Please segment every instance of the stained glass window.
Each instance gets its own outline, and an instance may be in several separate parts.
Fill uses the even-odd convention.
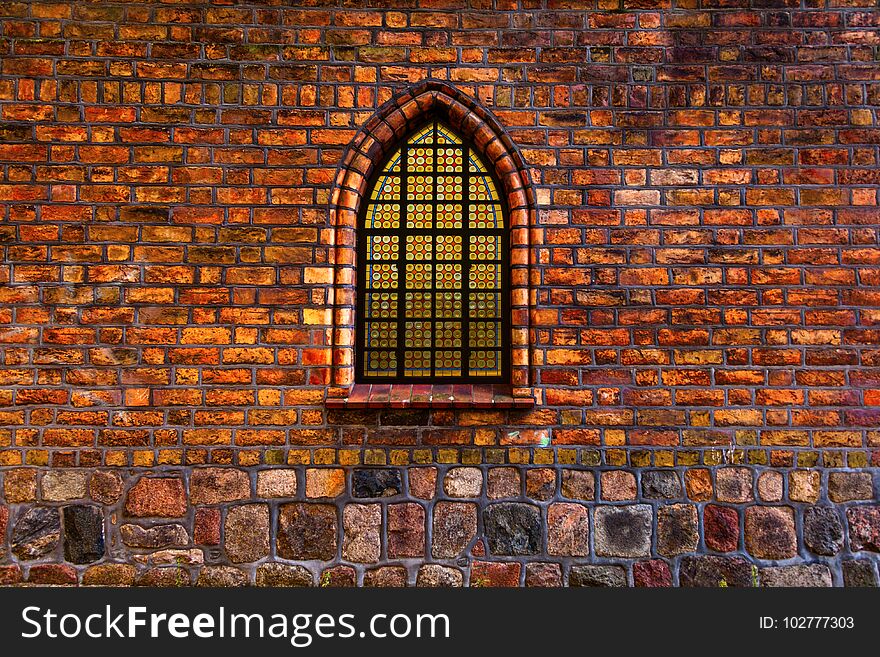
[[[416,132],[389,158],[371,184],[359,221],[358,270],[357,379],[366,382],[501,382],[508,378],[508,235],[505,224],[505,210],[495,178],[479,154],[449,128],[435,121]]]

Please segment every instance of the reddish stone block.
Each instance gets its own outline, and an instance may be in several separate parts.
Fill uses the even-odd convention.
[[[9,510],[7,506],[0,506],[0,549],[5,549],[7,543],[6,534],[9,516]]]
[[[858,506],[847,509],[847,519],[849,526],[849,532],[851,548],[856,551],[867,551],[880,552],[880,506]]]
[[[471,587],[518,587],[521,570],[521,564],[517,563],[503,562],[494,562],[476,561],[471,565],[470,584]]]
[[[349,566],[340,565],[326,569],[320,574],[319,585],[323,587],[337,588],[342,587],[355,587],[357,584],[357,578],[355,570]]]
[[[19,583],[22,579],[22,575],[21,568],[17,565],[5,565],[0,567],[0,585],[10,585]]]
[[[657,559],[655,560],[639,561],[633,565],[633,579],[635,587],[669,587],[673,586],[672,575],[668,565],[665,561]]]
[[[417,467],[408,469],[409,485],[410,493],[414,496],[420,499],[431,499],[436,495],[437,473],[437,468],[433,467]]]
[[[28,576],[28,582],[32,584],[49,585],[76,585],[78,580],[76,570],[71,566],[64,564],[39,564],[31,567]]]
[[[187,508],[186,494],[182,480],[176,477],[153,477],[145,476],[140,478],[128,492],[125,509],[128,515],[135,517],[180,517],[186,514]]]
[[[388,527],[387,532],[388,542],[387,549],[388,557],[392,559],[411,557],[422,557],[425,553],[425,510],[420,504],[414,503],[388,504],[387,511],[387,517]]]
[[[530,587],[563,587],[563,582],[561,566],[559,564],[551,563],[532,562],[526,564],[525,586]]]
[[[703,513],[704,540],[709,549],[720,552],[732,552],[736,550],[739,542],[739,517],[737,511],[732,508],[709,504],[705,507]]]
[[[713,487],[710,470],[706,469],[694,469],[686,471],[685,476],[687,494],[690,499],[694,501],[705,501],[711,499],[713,495]]]
[[[363,586],[368,587],[386,587],[401,588],[407,586],[407,573],[405,568],[400,566],[384,566],[364,572]]]
[[[589,552],[589,518],[587,508],[581,504],[563,503],[555,503],[550,505],[547,511],[547,523],[548,539],[547,550],[548,554],[560,556],[587,556]]]
[[[221,538],[221,512],[219,508],[199,508],[195,510],[194,523],[193,539],[196,544],[203,545],[219,545]]]
[[[602,472],[600,478],[601,496],[604,501],[622,501],[635,499],[637,495],[637,486],[635,476],[630,472],[617,470]]]
[[[555,494],[556,484],[556,472],[552,469],[546,468],[527,469],[526,476],[526,492],[527,496],[539,501],[548,500]]]

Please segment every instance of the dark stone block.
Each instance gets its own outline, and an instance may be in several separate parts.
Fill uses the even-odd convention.
[[[314,578],[311,572],[303,566],[274,563],[263,563],[256,570],[256,585],[262,587],[309,587],[314,585]]]
[[[689,504],[674,504],[676,505],[660,506],[658,513],[658,528],[657,551],[664,556],[673,556],[684,553],[696,551],[699,540],[698,523],[696,507]]]
[[[483,511],[484,528],[490,551],[493,555],[510,556],[537,554],[541,548],[541,528],[540,511],[537,506],[520,503],[500,503],[487,506]]]
[[[582,566],[572,566],[569,576],[569,586],[574,587],[627,587],[627,581],[626,572],[623,567],[610,565],[586,565]]]
[[[337,557],[338,535],[338,515],[336,507],[328,504],[292,503],[280,506],[278,521],[277,550],[280,557],[293,560],[319,560],[328,561]]]
[[[648,505],[630,505],[626,506],[601,506],[596,508],[594,513],[595,523],[595,553],[600,556],[626,557],[630,558],[648,556],[651,550],[651,541],[653,518],[652,508]]]
[[[700,556],[688,556],[682,558],[679,573],[679,584],[683,587],[747,587],[756,586],[757,573],[752,571],[752,567],[746,560],[738,557]]]
[[[836,554],[842,549],[844,540],[844,532],[840,516],[834,508],[828,507],[808,507],[804,513],[804,525],[803,529],[804,543],[815,554],[826,556],[832,556]]]
[[[35,559],[54,550],[60,540],[61,534],[60,514],[56,508],[42,507],[36,507],[28,510],[18,517],[13,528],[11,544],[12,552],[21,559],[26,560]]]
[[[358,469],[354,471],[352,481],[353,497],[358,498],[388,497],[400,494],[402,487],[400,471],[396,469],[384,469],[370,468],[368,469]]]
[[[91,563],[99,560],[103,557],[105,548],[103,515],[99,507],[87,505],[74,505],[65,507],[63,511],[64,525],[64,554],[67,561],[76,564],[82,564]]]
[[[681,497],[683,493],[681,481],[677,472],[669,470],[647,471],[642,476],[642,492],[644,497],[652,499],[677,499]]]
[[[429,423],[429,413],[428,409],[390,409],[382,412],[381,419],[382,426],[427,426]]]

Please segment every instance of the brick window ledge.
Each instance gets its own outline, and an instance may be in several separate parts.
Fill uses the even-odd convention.
[[[325,407],[334,409],[393,408],[466,408],[489,409],[528,409],[536,404],[528,389],[515,389],[508,385],[471,384],[356,384],[342,391],[339,396],[328,396]]]

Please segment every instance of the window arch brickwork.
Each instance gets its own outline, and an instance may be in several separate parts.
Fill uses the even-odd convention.
[[[530,247],[530,229],[534,224],[534,201],[525,165],[514,144],[487,110],[449,84],[433,80],[424,82],[389,101],[367,122],[355,137],[345,154],[339,170],[331,199],[331,216],[334,227],[334,305],[332,339],[333,351],[333,386],[329,397],[344,397],[355,382],[355,349],[357,309],[357,238],[358,216],[367,200],[368,188],[377,171],[407,136],[433,118],[444,123],[474,147],[500,184],[508,212],[510,245],[509,259],[510,269],[510,380],[514,397],[532,396],[531,360],[529,331],[534,304],[531,275],[534,256]]]
[[[360,206],[357,241],[356,380],[362,383],[394,382],[399,383],[509,383],[509,238],[506,208],[495,180],[479,153],[440,121],[433,119],[404,140],[369,183],[367,201]]]

